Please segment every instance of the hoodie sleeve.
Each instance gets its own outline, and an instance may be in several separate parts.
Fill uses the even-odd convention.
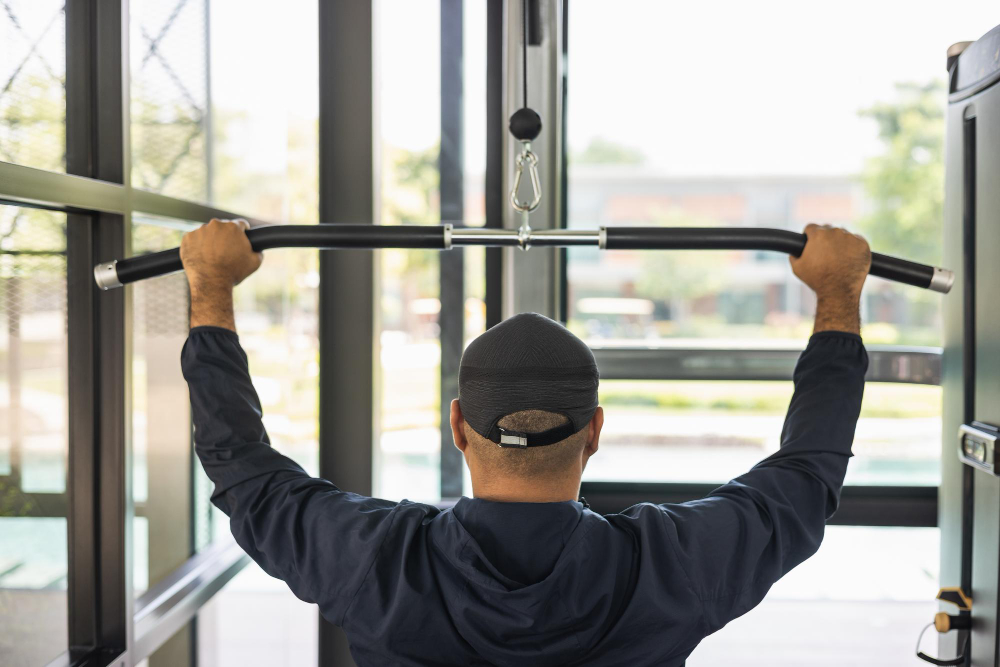
[[[247,358],[235,333],[217,327],[199,327],[192,329],[182,351],[182,369],[189,386],[194,426],[195,451],[214,486],[212,502],[230,518],[231,530],[238,544],[270,575],[284,580],[299,599],[318,604],[325,618],[340,626],[350,601],[361,585],[391,524],[396,504],[342,491],[326,480],[310,477],[298,464],[272,449],[262,422],[262,409],[249,374]]]
[[[841,332],[822,332],[813,336],[798,362],[793,376],[795,388],[784,424],[780,450],[759,463],[746,473],[695,502],[645,507],[658,510],[649,518],[662,528],[668,542],[666,553],[678,560],[694,592],[701,601],[708,635],[756,606],[778,579],[819,550],[827,520],[837,509],[862,401],[868,358],[860,336]]]

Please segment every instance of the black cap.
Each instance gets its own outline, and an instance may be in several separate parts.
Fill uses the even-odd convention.
[[[598,405],[599,374],[594,356],[586,344],[559,323],[536,313],[524,313],[507,319],[476,338],[463,353],[459,375],[459,400],[464,418],[471,428],[484,437],[499,444],[517,442],[513,446],[537,446],[557,442],[582,429],[589,423]],[[497,424],[506,415],[525,410],[539,410],[565,415],[570,422],[532,438],[530,434],[505,432]]]

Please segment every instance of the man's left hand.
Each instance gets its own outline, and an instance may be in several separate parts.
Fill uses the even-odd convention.
[[[192,292],[204,287],[232,289],[260,267],[263,259],[262,253],[254,252],[245,233],[250,226],[246,220],[227,221],[212,219],[209,223],[184,235],[180,248],[180,255]]]

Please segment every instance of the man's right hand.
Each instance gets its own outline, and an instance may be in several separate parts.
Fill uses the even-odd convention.
[[[817,303],[815,332],[832,330],[859,333],[860,323],[858,311],[862,287],[870,269],[871,253],[867,242],[861,237],[850,233],[843,229],[824,225],[809,224],[805,229],[807,242],[800,257],[789,257],[793,273],[817,294]]]

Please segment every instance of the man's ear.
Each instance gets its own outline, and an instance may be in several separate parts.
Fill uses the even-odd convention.
[[[598,406],[589,424],[589,433],[587,443],[584,452],[587,457],[591,456],[597,452],[599,447],[599,438],[603,426],[604,420],[603,408]]]
[[[451,403],[450,416],[450,421],[455,445],[460,451],[464,453],[468,445],[464,427],[465,423],[458,399],[453,399]]]

